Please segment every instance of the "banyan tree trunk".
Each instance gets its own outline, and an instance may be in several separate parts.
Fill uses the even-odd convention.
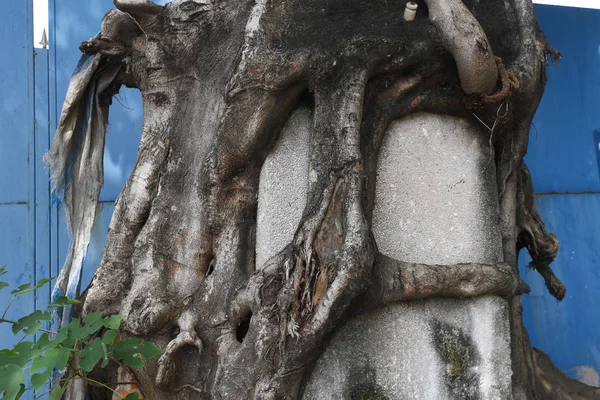
[[[104,129],[111,97],[123,85],[140,89],[144,104],[143,131],[135,167],[116,204],[101,264],[86,295],[82,313],[99,310],[124,316],[123,335],[151,339],[164,351],[161,357],[131,371],[108,369],[93,374],[118,390],[120,381],[134,380],[146,399],[562,399],[600,398],[599,391],[563,376],[542,352],[532,349],[521,321],[520,295],[529,290],[518,275],[517,253],[526,247],[552,294],[561,300],[566,289],[548,267],[558,251],[558,240],[546,231],[535,209],[530,175],[523,162],[531,121],[543,92],[547,57],[558,57],[538,27],[530,0],[419,0],[414,3],[392,0],[176,0],[162,7],[145,0],[114,0],[116,8],[105,16],[100,34],[80,46],[85,55],[72,81],[58,131],[48,159],[68,207],[74,243],[56,292],[69,292],[74,285],[88,243],[102,177]],[[92,398],[111,397],[98,388],[89,388]],[[403,18],[415,8],[415,20]]]

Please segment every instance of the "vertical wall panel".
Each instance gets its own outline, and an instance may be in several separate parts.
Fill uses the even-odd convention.
[[[0,279],[9,282],[13,288],[18,285],[35,281],[35,255],[34,251],[35,233],[34,182],[35,178],[34,163],[33,105],[33,61],[31,0],[1,2],[0,11],[0,52],[4,58],[0,66],[0,266],[6,266],[9,272]],[[16,298],[7,314],[9,318],[16,318],[32,312],[35,306],[34,292]],[[3,323],[0,327],[0,347],[7,347],[21,339],[12,335],[9,326]],[[2,312],[11,299],[10,290],[4,289],[0,294],[0,305]]]
[[[548,293],[542,278],[536,271],[528,271],[523,267],[531,261],[524,250],[521,258],[522,274],[533,289],[528,296],[523,296],[524,320],[533,345],[548,353],[559,368],[571,376],[599,385],[600,381],[594,381],[593,375],[600,373],[600,308],[598,304],[600,285],[600,223],[600,194],[583,194],[581,195],[549,195],[539,196],[536,202],[538,209],[549,230],[557,235],[560,241],[560,251],[552,267],[557,277],[563,281],[567,288],[565,299],[559,303]]]
[[[598,167],[598,148],[595,144],[594,132],[600,129],[600,10],[550,6],[536,6],[536,12],[539,22],[551,45],[564,55],[559,63],[550,63],[547,70],[548,82],[530,134],[530,145],[526,161],[531,170],[536,192],[565,192],[600,191],[600,181]]]
[[[31,252],[33,248],[33,243],[28,225],[29,213],[27,204],[0,205],[0,266],[7,266],[8,273],[2,276],[0,280],[7,282],[11,285],[10,288],[3,289],[0,293],[0,299],[1,315],[12,297],[9,291],[22,284],[33,282],[35,277],[35,269],[31,262]],[[18,297],[16,301],[11,305],[7,318],[18,318],[34,311],[34,296],[32,292]],[[11,343],[15,343],[20,339],[12,335],[9,324],[0,324],[0,348],[8,347]]]
[[[35,95],[34,112],[35,117],[34,121],[35,145],[34,163],[35,224],[35,252],[36,282],[43,278],[49,278],[57,276],[51,272],[50,263],[51,227],[50,188],[49,175],[43,161],[43,156],[49,149],[50,132],[49,97],[50,93],[48,64],[49,60],[49,51],[45,49],[35,49],[34,58]],[[36,309],[43,309],[49,304],[51,285],[47,285],[36,291]]]
[[[33,90],[32,63],[31,14],[31,3],[27,0],[18,1],[2,1],[0,8],[0,53],[4,59],[0,64],[0,189],[0,204],[11,203],[24,203],[28,201],[29,190],[28,181],[30,172],[31,120],[30,96]]]
[[[560,304],[548,294],[542,278],[535,272],[525,270],[529,259],[525,254],[521,254],[520,265],[525,279],[532,287],[532,294],[523,297],[524,321],[534,346],[549,354],[559,368],[571,376],[593,385],[600,385],[600,313],[598,308],[600,284],[599,258],[600,254],[600,187],[598,153],[598,132],[600,125],[600,10],[545,6],[536,6],[536,12],[541,26],[552,45],[564,55],[560,63],[548,66],[548,82],[530,134],[530,145],[526,161],[532,173],[535,191],[539,194],[536,201],[539,212],[546,222],[548,231],[556,233],[561,243],[560,253],[551,267],[567,287],[567,295]]]

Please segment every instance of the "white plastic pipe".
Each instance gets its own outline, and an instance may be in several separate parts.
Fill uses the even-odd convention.
[[[404,12],[404,16],[403,16],[405,21],[413,21],[415,18],[418,6],[418,4],[414,2],[407,2],[406,5]]]

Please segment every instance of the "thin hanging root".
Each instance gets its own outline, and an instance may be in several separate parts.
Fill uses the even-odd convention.
[[[559,249],[559,243],[555,235],[546,231],[543,221],[536,211],[533,194],[533,189],[531,177],[528,168],[522,161],[518,171],[517,194],[517,207],[516,224],[518,231],[518,236],[517,243],[520,248],[526,247],[532,259],[530,266],[534,268],[543,276],[548,290],[557,300],[561,301],[564,297],[566,292],[566,288],[562,282],[555,276],[549,265],[555,258]]]
[[[540,274],[544,278],[547,289],[552,296],[554,296],[559,302],[563,299],[566,293],[566,288],[564,284],[556,277],[551,269],[548,264],[534,264],[534,267]]]

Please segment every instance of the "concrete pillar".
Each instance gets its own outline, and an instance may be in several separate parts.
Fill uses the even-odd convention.
[[[511,361],[507,303],[500,298],[489,296],[475,299],[438,299],[394,304],[348,321],[335,333],[317,363],[303,390],[303,399],[511,399]],[[494,164],[487,135],[477,126],[458,118],[435,114],[414,114],[394,122],[389,128],[379,159],[373,229],[380,252],[390,257],[411,262],[450,264],[464,262],[494,263],[501,260],[501,241],[498,229],[498,208]],[[257,260],[263,261],[275,254],[290,241],[300,219],[306,195],[310,117],[305,109],[295,113],[263,169],[259,192]],[[298,165],[304,169],[304,183],[299,182]],[[284,224],[277,211],[286,209]],[[287,162],[291,149],[293,162]]]
[[[310,133],[312,126],[311,111],[307,108],[300,108],[292,114],[283,130],[279,139],[264,163],[261,171],[259,187],[259,198],[257,214],[256,249],[256,268],[261,268],[268,259],[275,255],[291,242],[300,221],[306,203],[308,186],[309,150]]]

